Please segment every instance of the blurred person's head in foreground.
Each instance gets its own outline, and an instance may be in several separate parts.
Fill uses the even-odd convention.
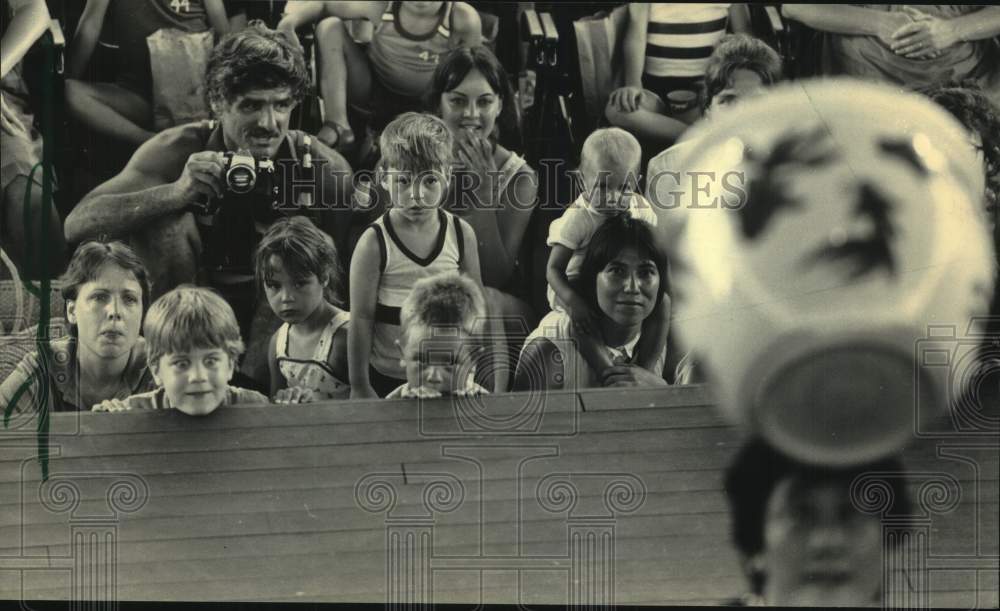
[[[888,516],[907,516],[910,506],[900,461],[893,457],[862,465],[834,468],[804,464],[790,459],[759,439],[751,439],[741,450],[726,472],[725,485],[731,513],[732,535],[751,589],[751,595],[767,605],[818,606],[868,605],[881,603],[883,582],[883,554],[892,551],[884,548],[880,513],[862,511],[866,504],[858,478],[870,473],[879,487],[888,486],[889,507],[883,509]]]

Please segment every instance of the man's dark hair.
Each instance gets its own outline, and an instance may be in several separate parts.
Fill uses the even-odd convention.
[[[209,58],[206,73],[206,95],[210,108],[213,102],[226,103],[251,90],[289,87],[293,98],[297,103],[303,98],[309,85],[309,78],[302,51],[284,32],[270,29],[262,25],[256,25],[226,35],[214,48]]]
[[[866,473],[890,473],[899,475],[878,481],[888,486],[889,507],[885,509],[885,514],[904,518],[910,515],[910,500],[904,484],[903,467],[898,458],[892,457],[862,465],[840,468],[803,464],[784,455],[758,437],[747,442],[734,459],[725,474],[725,489],[730,507],[732,536],[737,549],[744,558],[749,558],[763,551],[765,522],[768,503],[777,485],[788,477],[811,484],[833,480],[851,483],[857,477]],[[762,594],[765,575],[750,575],[751,586],[755,594]]]
[[[731,34],[724,36],[710,57],[706,66],[705,73],[703,107],[708,108],[713,98],[729,86],[734,72],[738,70],[748,70],[758,74],[765,85],[772,85],[782,79],[782,61],[778,53],[762,40],[745,34]]]
[[[633,218],[625,212],[607,220],[596,231],[586,249],[579,274],[574,284],[579,293],[596,311],[600,312],[597,301],[596,284],[598,274],[627,247],[635,247],[640,257],[647,257],[655,263],[660,277],[660,288],[657,295],[658,305],[669,285],[668,275],[669,271],[667,255],[657,245],[651,226],[646,222]]]

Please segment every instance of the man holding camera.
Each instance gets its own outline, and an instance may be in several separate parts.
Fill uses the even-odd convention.
[[[153,299],[181,283],[196,282],[217,288],[235,309],[246,337],[254,311],[252,255],[261,234],[279,215],[306,214],[331,235],[341,253],[348,253],[353,215],[350,208],[351,168],[339,154],[302,132],[288,129],[290,114],[308,88],[308,75],[301,50],[283,34],[259,25],[226,36],[213,50],[206,70],[206,93],[215,119],[168,128],[139,147],[122,172],[84,197],[65,220],[66,238],[71,244],[98,237],[128,239],[149,270]]]

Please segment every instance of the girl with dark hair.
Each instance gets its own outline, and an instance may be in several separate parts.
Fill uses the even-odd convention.
[[[139,332],[149,293],[146,269],[132,250],[121,242],[87,242],[78,248],[61,280],[70,332],[68,336],[50,340],[46,349],[29,353],[0,387],[0,408],[25,413],[42,412],[45,402],[48,412],[87,410],[107,399],[123,399],[133,394],[154,388],[153,380],[147,368],[146,346]]]
[[[343,284],[338,255],[332,238],[314,225],[307,217],[279,218],[264,235],[255,255],[255,275],[257,284],[274,313],[283,323],[271,337],[267,354],[269,369],[271,397],[278,403],[301,403],[323,400],[348,398],[350,393],[347,368],[347,339],[350,314],[336,305],[344,303],[339,297]]]
[[[576,290],[600,316],[599,332],[613,365],[601,372],[591,369],[576,347],[571,318],[563,311],[551,311],[527,338],[518,363],[514,385],[515,390],[575,389],[603,386],[632,386],[667,385],[662,376],[665,354],[661,354],[652,372],[635,364],[636,348],[643,330],[643,322],[648,318],[664,295],[663,287],[668,281],[668,259],[656,245],[651,228],[647,223],[622,215],[609,220],[598,229],[589,243],[576,283]]]

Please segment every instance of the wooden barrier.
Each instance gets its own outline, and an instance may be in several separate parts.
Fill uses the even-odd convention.
[[[600,390],[533,395],[521,393],[471,400],[340,402],[305,406],[228,408],[202,419],[171,412],[107,414],[57,414],[52,418],[50,479],[41,483],[33,424],[15,420],[10,430],[0,430],[0,599],[374,602],[642,604],[717,604],[744,592],[745,582],[732,546],[720,475],[742,440],[738,431],[722,422],[705,387],[689,386],[664,389]],[[896,604],[997,606],[998,448],[996,433],[958,432],[950,421],[941,418],[932,435],[918,440],[905,455],[916,506],[926,510],[916,521],[918,554],[890,572],[905,586]]]

